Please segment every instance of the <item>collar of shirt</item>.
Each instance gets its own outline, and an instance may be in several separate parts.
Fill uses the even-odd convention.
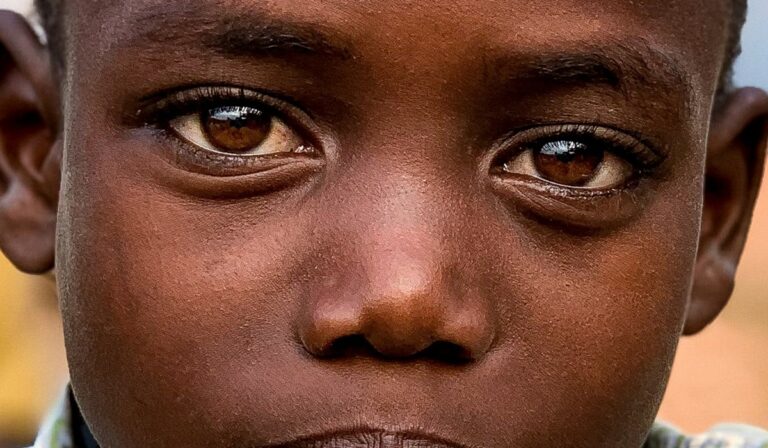
[[[70,393],[69,388],[61,395],[48,415],[44,420],[34,444],[32,448],[75,448],[72,439],[71,409],[69,399]]]

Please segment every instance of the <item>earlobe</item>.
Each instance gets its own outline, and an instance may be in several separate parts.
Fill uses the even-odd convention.
[[[744,88],[731,93],[721,110],[714,116],[710,134],[705,180],[704,205],[701,232],[693,285],[683,334],[694,334],[702,330],[715,319],[729,301],[734,286],[736,269],[744,247],[752,214],[760,187],[768,138],[768,95],[760,89]]]
[[[23,17],[10,11],[0,11],[0,248],[19,269],[31,273],[43,273],[53,268],[54,260],[55,223],[60,173],[58,131],[59,111],[55,85],[46,48],[41,45],[37,37]]]

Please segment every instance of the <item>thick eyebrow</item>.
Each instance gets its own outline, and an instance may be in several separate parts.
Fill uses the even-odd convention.
[[[491,76],[505,78],[510,81],[527,81],[540,82],[555,85],[604,85],[626,94],[638,88],[658,87],[665,91],[680,91],[689,98],[694,86],[689,74],[682,70],[680,61],[643,41],[601,45],[585,45],[574,51],[564,50],[545,50],[504,56],[486,61],[486,76]]]
[[[348,46],[337,43],[315,28],[311,28],[298,24],[273,21],[256,26],[252,24],[241,24],[234,22],[227,23],[221,32],[203,36],[202,41],[206,46],[223,53],[234,56],[260,54],[284,54],[288,53],[305,54],[315,54],[336,57],[342,59],[348,59],[352,56]]]
[[[186,4],[170,8],[161,4],[148,7],[131,16],[130,23],[126,28],[128,46],[139,44],[153,46],[158,44],[192,48],[207,48],[215,52],[234,57],[275,56],[286,56],[292,54],[321,55],[347,59],[352,56],[351,47],[341,38],[324,30],[318,25],[290,21],[270,16],[257,10],[239,14],[218,10],[212,11],[209,6]]]

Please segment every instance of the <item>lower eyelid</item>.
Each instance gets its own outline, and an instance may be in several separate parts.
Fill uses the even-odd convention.
[[[172,190],[180,192],[187,196],[213,200],[219,202],[223,200],[247,198],[272,194],[288,193],[291,189],[310,184],[319,177],[325,164],[323,159],[305,159],[299,160],[295,159],[264,160],[258,168],[254,167],[244,170],[239,170],[230,168],[197,170],[188,166],[179,167],[177,163],[170,162],[176,169],[169,172],[167,168],[155,170],[158,183]]]
[[[605,230],[618,227],[630,221],[645,208],[648,198],[647,192],[637,188],[619,188],[608,190],[595,190],[584,188],[574,188],[564,187],[542,180],[521,175],[505,177],[492,177],[491,186],[504,201],[508,205],[512,206],[513,212],[519,212],[545,225],[558,227],[571,232]]]
[[[223,179],[256,175],[291,165],[303,164],[309,166],[314,166],[324,161],[319,157],[309,157],[305,155],[283,154],[271,154],[260,156],[236,156],[204,149],[197,147],[173,135],[168,131],[157,130],[157,137],[167,149],[163,150],[164,154],[158,154],[169,163],[180,170],[193,175],[203,175],[209,177]]]

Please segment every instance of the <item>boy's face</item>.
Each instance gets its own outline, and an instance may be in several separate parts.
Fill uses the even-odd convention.
[[[66,4],[66,67],[62,83],[64,172],[58,210],[57,268],[73,388],[96,437],[109,448],[314,446],[639,447],[656,413],[689,304],[699,242],[710,109],[724,59],[729,13],[725,3],[690,0],[592,0],[488,1],[335,0],[77,1]],[[721,247],[707,239],[727,225],[714,217],[702,233],[702,245]]]

